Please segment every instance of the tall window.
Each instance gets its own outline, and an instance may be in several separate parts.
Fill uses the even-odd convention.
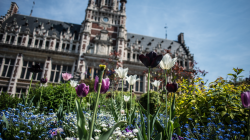
[[[56,50],[60,49],[59,48],[59,42],[57,42],[56,45]]]
[[[40,49],[41,48],[43,44],[43,40],[40,40],[39,45]]]
[[[3,35],[4,34],[0,34],[0,43],[2,41]]]
[[[130,60],[130,53],[127,53],[127,59]]]
[[[11,43],[14,43],[15,37],[16,36],[12,36],[11,41]]]
[[[76,45],[73,45],[72,48],[72,52],[74,52],[76,48]]]
[[[28,71],[28,68],[32,66],[32,65],[39,64],[40,64],[41,69],[43,69],[44,63],[39,62],[25,61],[24,60],[22,68],[21,77],[19,78],[26,79],[31,79],[32,75],[32,73]],[[38,72],[40,73],[34,73],[33,75],[33,79],[31,80],[40,80],[42,75],[42,72]]]
[[[7,92],[7,88],[9,87],[0,87],[0,94],[3,92]]]
[[[28,45],[31,45],[32,41],[32,38],[30,38],[28,42]]]
[[[23,37],[18,37],[18,44],[21,44],[22,38]]]
[[[70,47],[70,44],[67,44],[66,50],[68,51]]]
[[[7,35],[6,42],[9,42],[10,38],[10,35]]]
[[[63,43],[62,46],[62,51],[64,51],[65,47],[65,43]]]
[[[49,47],[49,43],[51,42],[47,41],[46,42],[46,47],[48,48]]]
[[[140,80],[136,82],[136,84],[135,91],[139,92],[143,92],[143,76],[141,75],[137,77],[140,79]]]
[[[2,74],[3,77],[11,77],[11,74],[14,66],[15,60],[16,59],[11,59],[5,58],[5,62],[4,67]]]
[[[16,97],[20,98],[22,94],[26,95],[26,88],[16,88],[16,92],[15,97]]]
[[[1,70],[2,62],[3,58],[0,57],[0,68]]]
[[[39,41],[37,38],[35,41],[35,46],[37,46]]]
[[[58,65],[54,64],[56,65],[52,65],[51,75],[50,78],[50,82],[60,82],[60,81],[64,82],[63,78],[62,77],[62,73],[67,73],[65,72],[70,73],[71,73],[71,68],[73,67],[64,65]]]

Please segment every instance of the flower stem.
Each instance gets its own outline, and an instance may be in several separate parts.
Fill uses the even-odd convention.
[[[63,95],[62,106],[63,106],[64,99],[65,89],[65,79],[64,81],[64,91]]]
[[[96,115],[98,105],[100,93],[101,88],[102,84],[102,78],[104,71],[103,69],[100,73],[99,77],[98,90],[97,94],[96,101],[94,109],[94,113],[92,117],[91,125],[89,130],[90,130],[88,138],[88,140],[91,140],[94,126]]]
[[[165,128],[167,129],[168,122],[167,117],[168,117],[167,114],[167,90],[166,86],[165,87],[165,92],[166,96],[165,101],[166,99],[166,111],[165,109],[166,113],[166,117],[165,124]],[[166,85],[167,85],[168,79],[167,74],[167,70],[165,70],[165,85]]]
[[[147,85],[148,83],[147,87],[148,85],[147,92],[147,121],[148,125],[147,127],[148,133],[147,131],[148,136],[148,140],[150,140],[150,105],[149,107],[150,101],[149,91],[150,87],[150,68],[149,66],[148,73],[148,81]]]
[[[131,87],[130,91],[131,93],[130,97],[131,95],[130,100],[130,113],[132,113],[132,85],[129,87]]]
[[[32,71],[32,75],[30,84],[28,92],[25,103],[26,106],[28,100],[31,87],[33,77],[33,73]]]
[[[247,133],[248,135],[248,140],[250,140],[250,130],[249,132],[250,126],[250,110],[249,108],[248,121]]]
[[[71,111],[72,97],[72,90],[71,88],[71,92],[70,103],[70,109],[69,110]]]
[[[123,97],[124,99],[123,94],[123,78],[122,81],[122,94],[121,98],[122,96],[121,101],[121,111],[123,108],[122,109],[123,106]]]
[[[41,93],[40,97],[39,106],[40,108],[41,103],[41,99],[43,91],[43,87],[42,85]]]

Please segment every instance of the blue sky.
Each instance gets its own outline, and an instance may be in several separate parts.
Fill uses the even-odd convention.
[[[163,38],[165,37],[164,27],[167,22],[168,29],[168,39],[177,40],[177,35],[181,32],[183,32],[186,45],[188,46],[195,59],[198,63],[198,67],[209,72],[205,78],[211,82],[220,76],[226,78],[228,73],[233,72],[233,67],[243,68],[245,71],[241,74],[245,77],[249,77],[250,66],[249,62],[250,58],[250,0],[168,0],[128,0],[127,7],[127,28],[128,32],[133,33]],[[35,0],[36,4],[34,8],[33,16],[38,17],[74,23],[81,24],[84,18],[88,0]],[[34,0],[11,0],[18,4],[20,14],[29,15]],[[0,15],[5,15],[10,6],[11,2],[10,0],[0,0]]]

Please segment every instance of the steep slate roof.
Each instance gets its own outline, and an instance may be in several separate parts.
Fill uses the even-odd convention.
[[[75,33],[75,40],[77,40],[80,31],[81,25],[70,23],[59,21],[52,20],[23,15],[18,14],[14,14],[3,22],[2,27],[3,28],[5,28],[7,22],[8,26],[13,24],[14,18],[16,19],[17,25],[22,26],[21,31],[21,33],[25,31],[27,27],[30,29],[30,34],[33,33],[34,29],[39,28],[41,22],[41,24],[43,24],[45,30],[49,30],[48,36],[52,36],[53,32],[56,32],[58,39],[60,35],[60,34],[66,32],[70,26],[70,31],[72,35]],[[127,36],[128,44],[126,47],[130,48],[133,44],[135,44],[138,39],[139,45],[142,45],[142,50],[144,50],[147,48],[151,51],[157,47],[159,48],[156,48],[161,50],[168,49],[171,45],[171,53],[174,53],[179,47],[184,49],[182,50],[184,50],[186,54],[189,54],[189,50],[187,48],[176,41],[165,39],[136,34],[132,33],[127,33]],[[28,19],[28,27],[27,25],[26,27],[26,22]],[[161,47],[158,47],[158,44],[161,44]],[[51,29],[53,23],[53,30],[51,30]]]
[[[179,47],[183,49],[187,55],[189,53],[189,49],[188,51],[187,48],[176,41],[165,39],[153,37],[142,35],[131,33],[127,33],[127,43],[130,45],[126,46],[129,48],[134,45],[138,40],[138,44],[142,46],[142,50],[146,50],[144,49],[148,48],[150,52],[156,48],[161,50],[168,49],[171,45],[171,53],[174,53]],[[159,46],[158,44],[160,44],[160,48]]]
[[[7,22],[8,24],[8,26],[12,24],[14,20],[15,17],[18,26],[22,25],[21,30],[21,32],[23,32],[25,31],[27,27],[30,29],[30,33],[34,33],[33,32],[35,28],[39,28],[40,23],[44,25],[44,29],[49,30],[48,36],[52,36],[53,32],[56,32],[57,36],[58,37],[59,37],[61,33],[67,32],[67,31],[70,26],[70,31],[72,34],[72,36],[75,32],[75,40],[79,39],[78,38],[78,35],[80,31],[81,25],[59,21],[52,20],[40,18],[29,16],[17,14],[14,14],[3,22],[2,27],[3,28],[5,28]],[[26,27],[26,22],[28,19],[28,26],[27,25]],[[51,27],[53,23],[53,30],[51,30]],[[38,21],[35,20],[39,19],[38,20]],[[25,20],[24,18],[25,16]],[[49,22],[50,20],[50,24]]]

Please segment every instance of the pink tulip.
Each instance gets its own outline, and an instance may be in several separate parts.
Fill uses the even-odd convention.
[[[250,109],[250,91],[245,91],[247,92],[242,92],[241,95],[242,104],[244,108]]]
[[[101,91],[100,92],[102,94],[106,93],[108,91],[110,84],[109,78],[105,78],[107,79],[102,79]],[[98,91],[98,87],[99,77],[97,76],[95,77],[95,81],[94,88],[95,92],[98,92],[97,89]]]
[[[62,76],[64,81],[68,81],[70,79],[74,77],[70,74],[68,73],[67,73],[62,73]]]

